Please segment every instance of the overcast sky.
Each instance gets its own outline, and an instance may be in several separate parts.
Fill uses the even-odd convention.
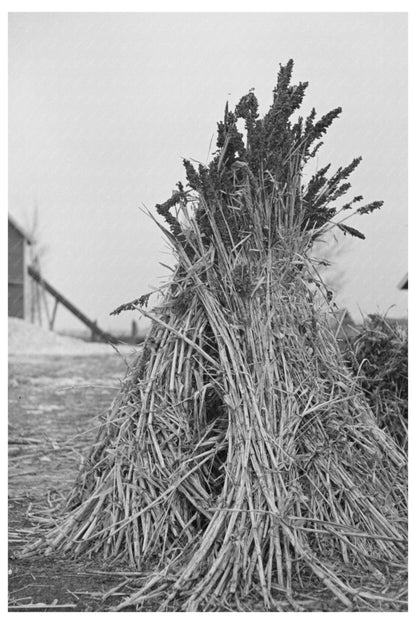
[[[331,127],[317,164],[347,165],[358,154],[364,160],[351,179],[354,195],[362,194],[366,200],[385,200],[383,210],[350,222],[366,234],[366,241],[352,239],[337,259],[342,288],[338,304],[347,307],[357,321],[363,313],[390,311],[390,316],[407,316],[407,294],[396,289],[407,268],[407,14],[378,13],[270,13],[266,14],[142,13],[11,14],[9,22],[9,211],[25,228],[30,226],[36,205],[39,213],[38,238],[48,249],[42,260],[45,277],[62,293],[107,330],[129,327],[132,316],[108,317],[113,308],[148,291],[167,274],[158,262],[170,263],[169,250],[155,224],[138,209],[141,205],[153,210],[156,203],[166,201],[178,180],[184,180],[183,156],[207,163],[217,123],[221,118],[227,98],[232,106],[254,86],[262,114],[268,109],[279,66],[290,58],[295,60],[294,81],[310,81],[302,112],[307,113],[314,105],[320,115],[339,105],[344,109],[340,119]],[[59,311],[59,327],[77,326],[77,321]]]

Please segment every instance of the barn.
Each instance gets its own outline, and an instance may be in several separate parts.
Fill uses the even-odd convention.
[[[30,320],[30,288],[29,279],[27,268],[30,261],[30,247],[33,243],[33,239],[15,220],[10,214],[8,217],[8,316]]]
[[[399,289],[404,290],[408,290],[408,275],[406,272],[406,274],[399,283],[398,286]]]

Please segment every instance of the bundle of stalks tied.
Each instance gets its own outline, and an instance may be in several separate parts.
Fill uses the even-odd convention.
[[[153,322],[142,352],[106,416],[98,438],[72,492],[62,523],[47,536],[47,548],[78,554],[101,555],[148,571],[147,581],[117,607],[145,608],[148,600],[158,601],[160,610],[243,610],[260,600],[265,610],[300,609],[295,593],[311,575],[349,608],[361,594],[354,584],[354,565],[368,572],[383,564],[402,565],[405,549],[406,458],[391,438],[377,426],[372,411],[344,364],[325,312],[327,293],[309,253],[314,240],[330,227],[363,237],[336,216],[362,200],[358,196],[337,210],[334,203],[350,188],[346,180],[360,159],[326,177],[328,167],[318,170],[306,184],[302,176],[304,165],[314,156],[328,127],[341,111],[336,109],[316,121],[316,111],[292,124],[289,118],[301,104],[307,83],[290,86],[293,61],[280,68],[270,111],[260,119],[253,91],[243,97],[233,113],[226,108],[224,121],[218,124],[218,150],[210,164],[196,169],[185,160],[188,189],[179,183],[177,193],[156,208],[168,224],[160,226],[175,251],[177,265],[160,306],[148,311],[145,296],[115,310],[136,309]],[[354,211],[366,213],[382,205],[375,201]],[[246,139],[236,126],[239,117],[245,120]]]

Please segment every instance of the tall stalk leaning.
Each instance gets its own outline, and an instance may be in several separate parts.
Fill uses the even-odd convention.
[[[355,600],[377,598],[354,585],[353,568],[373,572],[384,565],[401,566],[406,550],[406,458],[391,438],[377,427],[373,413],[344,363],[327,321],[329,295],[309,254],[314,241],[332,226],[363,239],[362,234],[344,223],[343,214],[368,213],[381,206],[382,201],[363,205],[360,195],[339,207],[340,198],[351,188],[347,180],[360,159],[328,176],[329,166],[319,170],[305,183],[302,170],[322,145],[321,139],[340,112],[338,108],[317,120],[315,111],[293,123],[289,120],[302,102],[307,83],[291,86],[292,60],[279,71],[270,111],[260,119],[253,91],[243,97],[233,113],[226,108],[224,121],[218,124],[217,153],[207,167],[184,161],[188,188],[179,183],[177,192],[156,210],[167,222],[160,226],[173,248],[178,263],[160,306],[148,311],[146,295],[115,310],[136,309],[153,321],[142,353],[107,414],[91,454],[72,491],[62,523],[47,535],[47,552],[57,549],[76,554],[102,555],[147,571],[145,583],[119,605],[119,609],[157,599],[161,610],[240,610],[260,599],[265,609],[298,608],[297,591],[311,576],[328,589],[349,609]],[[245,121],[246,137],[237,129],[238,118]]]

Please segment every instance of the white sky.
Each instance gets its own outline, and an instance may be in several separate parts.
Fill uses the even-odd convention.
[[[405,13],[227,13],[122,13],[18,13],[9,17],[9,210],[23,226],[28,226],[36,203],[39,211],[39,237],[48,248],[43,267],[46,279],[107,330],[130,326],[131,316],[108,317],[113,308],[148,291],[167,272],[157,263],[169,261],[168,249],[154,223],[137,208],[143,204],[153,210],[155,204],[168,198],[177,181],[185,179],[181,161],[184,156],[207,162],[210,144],[228,98],[232,106],[254,86],[263,114],[269,106],[279,64],[295,59],[294,81],[310,81],[302,112],[307,113],[313,105],[321,115],[340,104],[344,113],[328,132],[325,149],[321,150],[318,165],[344,166],[359,154],[364,160],[352,177],[353,194],[362,194],[367,201],[382,199],[386,203],[381,211],[350,222],[366,234],[366,241],[352,239],[337,261],[345,284],[338,304],[347,306],[356,320],[362,312],[385,311],[392,305],[391,316],[407,316],[407,294],[396,289],[407,268],[407,21]],[[61,327],[78,324],[60,310],[58,317]]]

